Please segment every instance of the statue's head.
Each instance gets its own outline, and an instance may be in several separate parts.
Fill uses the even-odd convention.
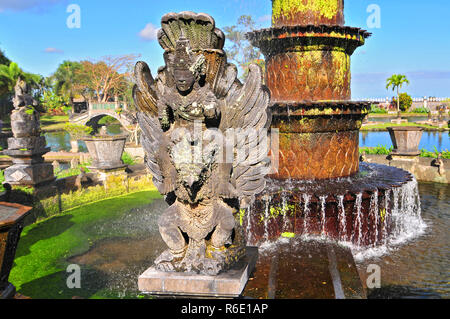
[[[205,59],[203,55],[196,56],[192,51],[189,42],[182,33],[178,41],[177,41],[175,53],[172,64],[173,66],[173,76],[177,90],[181,93],[189,93],[193,89],[195,84],[204,74],[204,65]]]

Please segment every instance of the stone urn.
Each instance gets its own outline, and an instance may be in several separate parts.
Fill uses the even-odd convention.
[[[92,164],[90,168],[96,170],[107,171],[119,169],[126,167],[122,160],[122,154],[123,154],[127,138],[128,137],[123,135],[121,136],[98,136],[90,138],[84,138],[83,141],[85,142],[92,160]]]
[[[398,156],[416,156],[420,155],[419,145],[423,134],[423,128],[419,127],[407,126],[401,126],[397,127],[389,127],[388,129],[394,148],[394,149],[391,155]]]
[[[29,214],[32,208],[16,204],[0,202],[0,299],[6,299],[13,298],[15,294],[15,288],[12,284],[8,282],[9,275],[13,265],[16,251],[23,227],[25,217]]]

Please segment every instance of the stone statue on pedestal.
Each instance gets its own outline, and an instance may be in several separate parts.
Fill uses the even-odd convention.
[[[133,91],[134,99],[139,109],[138,118],[142,133],[141,142],[146,152],[146,163],[153,176],[154,183],[170,206],[159,219],[160,234],[169,248],[155,260],[157,270],[167,272],[191,272],[210,275],[216,275],[232,266],[245,254],[245,242],[239,222],[239,212],[252,204],[255,195],[265,188],[265,176],[269,169],[267,129],[270,125],[269,92],[262,84],[262,76],[260,66],[250,64],[248,78],[243,86],[237,78],[237,70],[234,65],[228,64],[223,47],[225,39],[223,32],[215,27],[215,22],[209,15],[190,12],[177,13],[169,13],[162,18],[162,27],[158,34],[159,43],[163,48],[166,65],[158,70],[158,76],[154,79],[147,64],[139,61],[135,68],[136,85]]]
[[[38,101],[31,96],[29,85],[19,77],[15,88],[15,96],[13,100],[14,109],[11,115],[11,128],[13,133],[13,137],[8,139],[8,149],[2,153],[11,157],[14,165],[5,170],[5,181],[12,185],[21,185],[34,186],[50,182],[55,179],[52,164],[44,162],[43,155],[51,150],[46,147],[46,141],[45,137],[41,135],[39,111],[42,111]]]

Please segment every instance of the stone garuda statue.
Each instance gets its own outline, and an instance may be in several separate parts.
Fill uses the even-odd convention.
[[[141,142],[146,152],[146,164],[153,176],[154,183],[170,206],[159,219],[158,225],[163,239],[169,248],[155,260],[156,268],[161,271],[193,272],[214,275],[229,268],[245,254],[245,242],[238,216],[253,203],[255,195],[261,192],[265,186],[264,176],[268,173],[270,164],[267,131],[270,126],[269,92],[262,84],[262,73],[259,66],[250,64],[248,76],[244,85],[237,78],[237,67],[227,63],[227,57],[223,49],[225,37],[222,31],[216,28],[214,19],[207,14],[188,12],[166,14],[162,19],[162,27],[158,33],[158,40],[164,51],[165,66],[160,68],[155,80],[146,62],[138,62],[135,68],[135,83],[133,96],[139,111],[137,116],[142,132]]]

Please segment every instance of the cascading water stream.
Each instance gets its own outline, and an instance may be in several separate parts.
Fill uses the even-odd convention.
[[[308,224],[308,220],[310,212],[310,207],[309,207],[312,196],[308,194],[304,194],[302,195],[304,202],[304,210],[303,229],[303,234],[306,235],[309,233]]]
[[[358,193],[356,199],[355,205],[356,211],[356,216],[355,222],[353,228],[352,238],[352,242],[355,242],[355,231],[357,228],[357,236],[358,236],[356,240],[358,246],[361,246],[362,232],[362,222],[361,218],[362,208],[362,199],[363,193]]]
[[[320,197],[321,211],[321,233],[322,237],[326,237],[327,233],[326,235],[326,196],[322,196]]]
[[[340,225],[339,236],[340,240],[345,241],[347,240],[347,225],[344,202],[344,196],[339,194],[338,199],[339,219],[339,227]]]
[[[269,198],[270,199],[266,199],[265,203],[264,228],[264,237],[266,241],[270,238],[269,237],[268,224],[270,215],[269,212],[271,199]]]
[[[379,193],[377,189],[371,196],[370,207],[370,212],[372,212],[374,224],[373,227],[374,235],[375,235],[374,239],[373,246],[376,246],[378,242],[379,234],[378,228],[379,226],[379,207],[378,203]]]

